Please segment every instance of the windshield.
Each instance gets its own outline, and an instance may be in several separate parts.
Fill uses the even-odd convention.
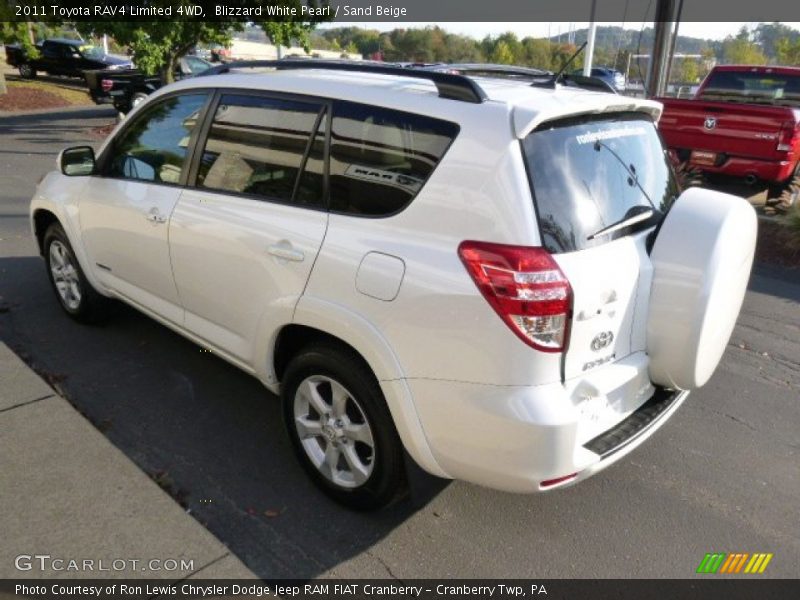
[[[79,50],[82,56],[86,58],[93,59],[100,59],[104,57],[103,49],[97,46],[89,45],[84,45],[79,47]]]
[[[722,98],[726,100],[738,100],[744,102],[761,102],[773,104],[785,104],[800,106],[800,75],[785,75],[773,73],[746,71],[715,71],[710,76],[701,93],[701,98],[706,99]]]
[[[653,121],[640,113],[626,113],[600,117],[593,116],[550,123],[530,134],[522,143],[534,197],[544,246],[552,253],[570,252],[598,245],[628,234],[633,230],[650,227],[655,223],[649,219],[634,219],[630,227],[616,228],[610,227],[650,208],[657,217],[666,212],[678,193],[678,187]],[[611,231],[605,235],[596,235],[607,227]]]

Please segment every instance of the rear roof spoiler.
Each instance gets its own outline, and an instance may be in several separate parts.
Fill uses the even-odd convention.
[[[554,105],[552,108],[528,107],[523,104],[514,106],[513,119],[514,132],[518,139],[523,139],[535,129],[545,123],[583,115],[596,115],[626,112],[640,112],[649,116],[655,121],[659,120],[664,105],[656,101],[627,97],[618,95],[613,97],[599,95],[584,95],[580,104],[576,103],[573,110],[566,110],[563,104]]]

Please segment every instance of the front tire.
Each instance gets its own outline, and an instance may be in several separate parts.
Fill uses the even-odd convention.
[[[63,310],[72,318],[80,322],[97,322],[106,316],[110,300],[98,293],[87,280],[80,266],[65,232],[60,224],[54,223],[48,228],[44,238],[44,254],[49,280]]]
[[[22,78],[27,79],[34,79],[37,75],[37,71],[29,64],[23,64],[18,67],[19,74]]]
[[[339,503],[357,510],[373,510],[387,505],[405,489],[402,446],[378,382],[366,364],[351,350],[334,344],[318,343],[301,350],[288,364],[281,387],[284,423],[298,459],[317,486]]]

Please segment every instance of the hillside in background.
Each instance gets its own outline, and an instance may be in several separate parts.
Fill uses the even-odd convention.
[[[438,62],[487,62],[522,65],[554,70],[558,70],[587,38],[588,29],[581,29],[547,38],[518,37],[511,32],[496,36],[488,36],[480,40],[449,32],[437,26],[418,29],[399,28],[386,32],[349,26],[315,31],[312,35],[312,45],[316,48],[357,52],[368,58],[390,61]],[[678,34],[675,53],[702,55],[698,58],[674,60],[671,80],[689,83],[698,82],[714,63],[723,63],[800,65],[800,32],[780,23],[759,23],[723,40],[702,39]],[[646,59],[631,61],[628,56],[635,54],[650,54],[655,34],[653,27],[636,30],[613,26],[599,26],[596,33],[594,65],[613,66],[624,73],[631,66],[630,78],[639,78],[642,71],[646,71]],[[579,56],[574,63],[575,68],[582,66],[583,57]]]

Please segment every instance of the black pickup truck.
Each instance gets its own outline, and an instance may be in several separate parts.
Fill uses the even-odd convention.
[[[106,70],[85,71],[84,76],[91,97],[96,104],[112,104],[119,112],[126,113],[141,102],[151,93],[161,87],[162,81],[159,76],[148,76],[136,69],[116,70]],[[185,56],[179,60],[179,64],[174,74],[175,80],[196,76],[214,65],[195,56]]]
[[[132,68],[132,60],[105,54],[101,48],[80,40],[64,39],[49,39],[36,44],[39,54],[39,58],[31,58],[27,56],[23,49],[16,45],[5,46],[6,62],[10,65],[17,68],[22,78],[34,78],[40,71],[52,75],[61,75],[73,77],[82,77],[85,71],[96,69],[123,69]]]

